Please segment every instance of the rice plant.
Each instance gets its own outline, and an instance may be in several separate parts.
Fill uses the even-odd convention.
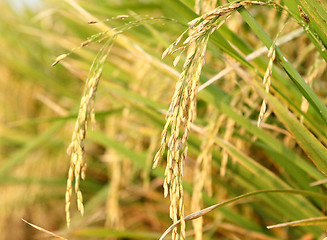
[[[2,87],[0,92],[1,102],[1,155],[0,176],[3,192],[1,199],[0,239],[37,239],[50,236],[65,239],[167,239],[209,239],[325,239],[325,216],[327,157],[326,123],[327,119],[325,81],[327,77],[326,65],[327,27],[327,3],[318,0],[250,1],[199,0],[99,1],[74,0],[56,1],[44,0],[37,9],[17,10],[5,1],[1,2],[0,29]]]

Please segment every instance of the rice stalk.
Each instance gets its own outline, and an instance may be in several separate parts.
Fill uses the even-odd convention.
[[[223,115],[225,132],[224,131],[223,139],[228,142],[231,142],[234,131],[235,125],[236,124],[234,120]],[[239,97],[234,97],[229,105],[234,108],[242,109],[242,104],[243,100],[245,102],[249,100],[251,101],[247,93],[246,95],[244,90],[247,88],[244,86],[239,86],[240,89],[242,89],[242,95],[239,95]],[[221,154],[222,155],[221,164],[219,173],[221,177],[225,177],[226,174],[229,155],[227,151],[223,148]],[[238,84],[234,78],[234,73],[233,76],[228,79],[230,80],[226,82],[226,85],[233,88],[235,84]],[[246,109],[242,111],[243,116],[244,115],[248,115],[250,114],[246,112]]]
[[[105,226],[112,229],[121,229],[123,225],[119,206],[119,191],[121,183],[122,175],[122,165],[121,161],[115,152],[108,150],[107,151],[104,157],[108,163],[108,167],[109,175],[111,176],[110,183],[110,188],[107,199],[106,204],[106,221]]]

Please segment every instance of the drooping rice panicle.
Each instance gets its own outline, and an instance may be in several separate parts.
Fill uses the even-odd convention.
[[[84,141],[89,121],[91,121],[91,125],[95,125],[94,107],[94,103],[97,89],[100,79],[104,64],[107,58],[113,43],[113,39],[109,38],[106,42],[95,59],[90,70],[85,86],[79,109],[78,115],[72,137],[72,140],[66,152],[70,155],[70,165],[67,182],[67,186],[65,199],[66,203],[66,208],[65,208],[67,225],[69,228],[71,222],[70,213],[70,206],[73,189],[73,182],[75,182],[74,190],[77,195],[77,203],[78,209],[83,216],[84,210],[82,194],[79,188],[80,178],[85,179],[86,166],[85,158]]]
[[[244,2],[232,4],[227,7],[219,7],[189,22],[189,29],[183,32],[180,37],[167,48],[162,55],[162,57],[172,53],[174,46],[178,44],[183,36],[188,30],[189,36],[183,41],[181,49],[188,48],[188,54],[185,62],[183,66],[183,70],[176,84],[175,89],[166,118],[167,120],[161,135],[161,146],[154,158],[153,169],[157,166],[167,146],[167,161],[163,186],[164,190],[164,196],[170,196],[170,217],[175,224],[178,220],[178,216],[181,223],[179,238],[185,240],[185,232],[184,209],[182,180],[183,172],[183,165],[187,155],[187,141],[191,125],[195,118],[196,114],[196,97],[199,78],[204,62],[204,57],[209,36],[226,21],[230,13],[241,7],[251,4],[262,5],[267,3],[255,1],[244,1]],[[172,240],[178,239],[178,233],[176,228],[172,232]],[[170,136],[168,140],[168,132],[170,126]],[[222,19],[219,17],[227,15],[227,17]],[[175,58],[174,65],[179,60]]]
[[[116,37],[123,32],[149,21],[149,22],[153,23],[154,20],[168,20],[175,21],[164,17],[152,17],[148,18],[143,18],[138,20],[130,21],[120,27],[115,28],[102,32],[93,35],[88,39],[80,44],[78,47],[74,48],[68,53],[58,56],[52,66],[54,66],[75,51],[90,44],[92,42],[101,42],[106,41],[104,45],[97,55],[91,67],[85,86],[82,98],[80,104],[78,116],[75,125],[74,131],[72,136],[72,140],[66,152],[70,155],[71,162],[68,175],[66,193],[65,197],[66,205],[65,209],[67,225],[69,227],[71,222],[70,215],[70,207],[73,185],[73,181],[76,195],[77,193],[77,206],[82,215],[84,214],[84,210],[83,199],[81,191],[79,190],[80,178],[85,179],[86,165],[85,161],[84,142],[85,137],[88,125],[88,122],[90,122],[93,130],[95,126],[95,111],[94,109],[96,90],[101,77],[103,66],[107,58]],[[128,18],[127,14],[109,19],[110,20]],[[87,23],[91,24],[95,24],[99,22],[94,20]]]

